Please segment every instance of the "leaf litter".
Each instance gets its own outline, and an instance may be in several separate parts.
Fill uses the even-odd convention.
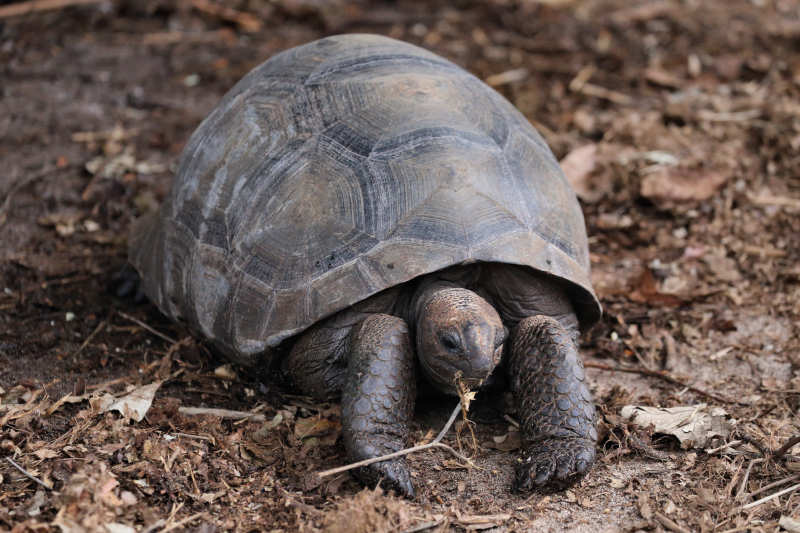
[[[709,2],[595,0],[547,2],[424,3],[251,1],[178,3],[170,1],[62,7],[60,11],[3,19],[4,100],[1,124],[6,172],[0,181],[0,274],[0,530],[107,531],[416,530],[670,530],[675,531],[792,530],[800,501],[792,476],[800,472],[800,446],[775,454],[800,432],[800,216],[800,110],[800,64],[794,58],[800,8],[796,0]],[[153,208],[168,191],[169,169],[195,125],[245,72],[279,49],[344,30],[386,33],[433,49],[495,84],[539,129],[562,163],[582,202],[590,237],[593,278],[606,312],[602,321],[582,339],[587,371],[601,413],[599,463],[582,483],[561,494],[520,496],[509,491],[519,433],[502,418],[474,425],[477,447],[449,432],[444,441],[470,456],[478,468],[464,470],[439,449],[407,456],[421,499],[409,503],[381,490],[360,488],[346,472],[321,480],[311,474],[344,463],[337,408],[300,398],[247,370],[226,366],[198,342],[174,343],[188,332],[160,317],[151,306],[112,301],[104,285],[124,260],[126,231],[133,218]],[[703,402],[723,408],[738,422],[730,435],[700,449],[682,449],[678,440],[632,424],[618,414],[624,405],[685,408]],[[427,443],[448,414],[435,403],[420,402],[411,441]],[[161,382],[149,401],[130,393]],[[96,403],[107,394],[121,409],[106,412]]]

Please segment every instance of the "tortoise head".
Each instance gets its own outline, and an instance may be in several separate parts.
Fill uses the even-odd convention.
[[[456,379],[460,377],[469,388],[475,388],[486,380],[500,361],[507,333],[497,312],[487,301],[472,291],[461,288],[447,288],[436,291],[422,307],[417,319],[416,335],[417,353],[424,372],[437,388],[449,394],[457,394]]]

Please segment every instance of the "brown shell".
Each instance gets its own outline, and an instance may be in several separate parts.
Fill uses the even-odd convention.
[[[590,284],[587,239],[580,206],[544,140],[506,99],[455,64],[416,46],[375,35],[345,35],[326,38],[280,53],[253,70],[232,89],[193,134],[183,154],[171,193],[158,213],[137,223],[132,232],[129,258],[141,274],[146,294],[169,316],[187,321],[235,358],[245,361],[328,316],[387,288],[452,265],[488,261],[526,265],[571,282],[573,302],[584,327],[599,318],[600,306]]]

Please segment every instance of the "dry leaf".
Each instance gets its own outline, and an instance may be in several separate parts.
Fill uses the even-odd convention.
[[[779,526],[788,532],[793,533],[800,533],[800,519],[793,518],[785,515],[780,517]]]
[[[726,411],[718,407],[708,408],[707,404],[699,404],[692,406],[685,406],[669,408],[661,408],[645,406],[635,406],[629,405],[622,408],[620,415],[640,428],[654,427],[654,432],[674,436],[678,439],[683,449],[705,447],[714,437],[726,438],[730,435],[734,422],[729,417]]]
[[[597,153],[597,144],[589,144],[574,149],[563,158],[560,163],[562,169],[569,183],[579,198],[589,203],[598,201],[604,193],[591,185],[591,176],[596,167]]]
[[[718,170],[690,169],[676,167],[662,167],[644,177],[641,184],[640,193],[643,197],[650,199],[656,203],[668,207],[670,203],[707,200],[712,197],[717,190],[727,181],[728,175]]]
[[[135,533],[136,529],[130,526],[124,524],[116,523],[109,523],[102,526],[110,533]]]
[[[645,303],[653,305],[678,306],[685,302],[683,299],[676,295],[663,292],[659,289],[658,285],[650,269],[644,267],[634,290],[629,295],[629,299],[636,302]]]
[[[334,435],[337,437],[341,430],[341,424],[338,420],[334,420],[318,417],[312,417],[310,418],[301,418],[296,421],[294,432],[295,437],[302,439],[313,437],[318,437]]]
[[[162,382],[157,382],[143,386],[122,397],[115,399],[108,405],[106,397],[100,399],[105,401],[102,410],[105,412],[113,410],[119,411],[125,416],[138,422],[142,420],[151,406],[155,394]]]
[[[485,448],[496,449],[502,451],[511,451],[519,449],[522,446],[520,433],[517,431],[510,431],[506,434],[493,437],[491,441],[487,441],[483,444]]]
[[[33,452],[36,457],[43,460],[46,459],[50,459],[55,458],[59,456],[58,452],[50,448],[43,448]]]

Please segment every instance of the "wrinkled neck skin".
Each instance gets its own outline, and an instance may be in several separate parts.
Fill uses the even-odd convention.
[[[481,296],[452,282],[440,280],[422,281],[409,304],[409,323],[414,324],[417,357],[428,380],[442,392],[457,396],[456,380],[461,380],[470,390],[479,387],[489,376],[500,361],[507,333],[496,310]]]

